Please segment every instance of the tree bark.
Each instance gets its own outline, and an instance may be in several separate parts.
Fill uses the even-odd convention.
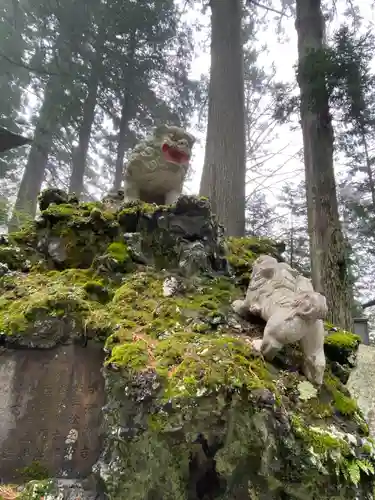
[[[95,42],[92,60],[91,71],[87,85],[87,92],[83,107],[83,113],[81,126],[79,132],[79,142],[77,147],[73,153],[72,164],[72,169],[69,187],[69,192],[74,193],[79,197],[83,190],[83,183],[87,160],[87,156],[92,128],[94,120],[98,94],[99,85],[102,71],[102,56],[105,32],[105,23],[103,19],[102,24]]]
[[[115,168],[115,177],[114,181],[113,188],[116,191],[120,189],[123,181],[124,173],[124,160],[125,152],[128,146],[128,142],[127,137],[129,130],[128,125],[130,118],[130,97],[127,91],[125,91],[123,98],[120,123],[118,137],[118,142],[116,159]]]
[[[56,80],[57,77],[50,77],[45,90],[43,103],[40,110],[38,122],[35,130],[33,142],[30,151],[27,162],[19,188],[16,201],[10,222],[8,227],[9,231],[14,231],[20,226],[25,219],[35,217],[37,204],[37,198],[41,188],[43,181],[49,154],[52,148],[53,142],[53,134],[57,127],[59,110],[58,103],[61,91],[61,87]]]
[[[217,216],[220,223],[224,225],[227,236],[243,236],[245,232],[245,141],[243,52],[241,32],[242,6],[241,0],[211,0],[211,63],[209,93],[208,118],[205,158],[200,188],[200,195],[208,197],[211,202],[213,211]]]
[[[131,95],[130,87],[137,84],[134,75],[134,59],[137,46],[137,30],[132,30],[129,37],[128,54],[128,61],[126,71],[126,80],[124,83],[124,90],[122,98],[122,105],[120,123],[118,135],[117,153],[115,167],[115,176],[113,188],[116,191],[120,189],[123,181],[124,173],[124,162],[125,152],[128,147],[132,147],[136,144],[129,143],[129,129],[128,125],[131,118],[132,118],[131,114],[133,106]]]
[[[306,186],[312,279],[315,290],[325,295],[329,310],[329,320],[338,326],[347,329],[352,328],[351,307],[351,298],[345,244],[339,218],[333,162],[333,144],[334,138],[329,107],[329,97],[324,85],[320,90],[319,105],[312,106],[310,97],[313,90],[305,71],[299,71],[299,81],[301,100],[301,121],[303,137]],[[306,57],[312,51],[318,51],[324,48],[324,21],[321,9],[321,0],[296,0],[296,28],[298,36],[298,49],[300,70],[302,68]]]
[[[99,71],[93,68],[88,85],[87,95],[83,107],[83,114],[81,126],[79,132],[79,142],[77,147],[73,154],[72,169],[69,187],[69,192],[74,193],[79,197],[83,189],[84,174],[86,166],[87,156],[93,123],[95,115],[95,109],[97,101],[99,82]]]
[[[369,187],[371,194],[372,205],[372,209],[375,210],[375,188],[374,179],[369,151],[367,139],[368,135],[365,125],[361,125],[361,139],[363,144],[365,155],[366,167]]]

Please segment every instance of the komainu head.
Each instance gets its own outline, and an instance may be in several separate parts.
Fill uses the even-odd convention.
[[[293,305],[295,308],[295,314],[305,319],[310,319],[308,320],[314,321],[318,319],[324,319],[328,312],[327,304],[326,299],[323,295],[317,292],[301,292],[296,295]]]
[[[196,140],[194,136],[178,126],[159,125],[154,130],[154,134],[155,142],[160,148],[163,159],[167,162],[182,165],[189,165],[193,146]]]

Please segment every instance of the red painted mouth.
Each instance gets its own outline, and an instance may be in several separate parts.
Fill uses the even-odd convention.
[[[189,155],[175,147],[172,147],[165,143],[162,147],[162,151],[164,155],[164,157],[167,161],[175,163],[180,164],[188,163],[190,158]]]

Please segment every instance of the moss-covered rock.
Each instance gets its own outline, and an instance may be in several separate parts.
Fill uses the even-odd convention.
[[[2,490],[2,486],[0,486],[0,498],[7,500],[39,500],[43,499],[47,500],[92,500],[98,497],[97,493],[95,491],[91,491],[79,481],[49,478],[43,479],[34,479],[29,481],[20,487],[9,485],[3,488],[6,495],[1,496]]]
[[[6,346],[51,347],[61,342],[102,340],[106,356],[103,370],[108,401],[103,410],[104,448],[94,472],[111,500],[201,500],[205,499],[284,500],[371,499],[374,475],[375,449],[362,414],[340,379],[336,366],[346,367],[358,343],[354,335],[337,331],[326,337],[327,368],[322,388],[313,387],[301,373],[302,356],[298,346],[287,346],[271,364],[252,349],[251,338],[262,334],[262,323],[252,324],[235,316],[231,309],[231,302],[244,294],[241,286],[248,280],[252,264],[259,254],[268,253],[277,256],[280,249],[268,240],[231,239],[225,244],[221,229],[211,214],[207,200],[184,196],[170,208],[133,202],[111,211],[105,204],[69,203],[60,192],[58,200],[45,205],[40,219],[14,237],[23,252],[32,249],[39,261],[26,272],[12,271],[0,277],[0,328],[2,341]],[[46,496],[67,498],[54,480],[30,482],[22,493],[27,498]],[[238,280],[227,270],[228,260]]]
[[[373,444],[367,437],[363,419],[355,403],[350,399],[340,381],[328,372],[319,394],[313,391],[308,399],[301,397],[300,384],[305,380],[299,373],[279,372],[255,354],[246,339],[226,334],[200,336],[181,333],[160,341],[142,334],[129,342],[121,342],[113,348],[107,360],[106,383],[110,403],[106,409],[107,436],[106,451],[97,469],[105,479],[110,497],[142,499],[154,492],[154,498],[204,498],[204,494],[217,498],[253,498],[254,491],[261,499],[304,498],[354,498],[373,473]],[[130,471],[137,476],[136,485],[131,478]]]
[[[17,246],[13,245],[0,245],[0,263],[4,264],[8,269],[12,271],[19,270],[23,270],[27,271],[30,267],[30,263],[27,258],[26,254]],[[5,270],[4,272],[0,274],[5,274]]]
[[[0,330],[7,345],[11,345],[27,347],[52,347],[57,344],[72,341],[83,341],[86,334],[87,325],[94,326],[93,318],[100,313],[100,305],[92,294],[93,275],[91,271],[77,270],[51,271],[42,274],[34,271],[27,274],[15,273],[13,275],[0,278]]]
[[[227,249],[228,247],[227,258],[229,263],[237,279],[238,284],[247,289],[251,275],[253,262],[262,254],[271,255],[281,261],[281,253],[285,250],[285,246],[281,243],[276,242],[267,238],[248,237],[238,238],[230,237],[227,241]]]
[[[361,342],[360,336],[354,334],[343,330],[340,330],[327,322],[325,326],[327,333],[325,340],[324,347],[325,353],[330,362],[333,372],[341,379],[343,383],[347,382],[351,371],[356,365],[357,355],[358,349]]]

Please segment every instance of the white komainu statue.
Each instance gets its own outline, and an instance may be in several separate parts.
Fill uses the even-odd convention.
[[[315,292],[310,280],[304,277],[285,263],[280,263],[273,257],[266,255],[261,255],[254,263],[252,274],[245,300],[235,300],[232,305],[235,312],[244,317],[248,313],[260,316],[267,322],[262,339],[254,340],[252,345],[263,354],[266,359],[272,360],[278,351],[285,345],[299,341],[305,358],[304,363],[304,371],[306,376],[311,382],[321,385],[326,364],[324,352],[324,329],[323,320],[327,313],[326,298],[319,293]]]

